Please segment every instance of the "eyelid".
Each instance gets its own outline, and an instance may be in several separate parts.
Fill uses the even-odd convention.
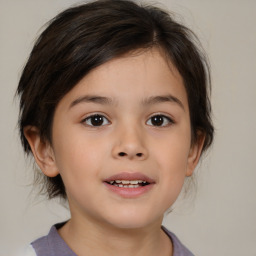
[[[94,127],[99,128],[103,126],[107,125],[111,123],[109,119],[106,114],[99,112],[95,112],[87,114],[84,118],[83,116],[83,120],[82,118],[81,123],[89,127]],[[86,124],[86,121],[95,116],[101,116],[107,120],[108,122],[108,124],[104,124],[99,126],[95,126]]]
[[[168,114],[163,113],[159,112],[157,113],[155,113],[151,115],[147,118],[146,123],[147,125],[147,123],[152,117],[157,116],[161,116],[167,119],[169,123],[168,125],[161,126],[157,126],[151,125],[149,126],[160,127],[167,127],[176,123],[173,117],[172,117]]]

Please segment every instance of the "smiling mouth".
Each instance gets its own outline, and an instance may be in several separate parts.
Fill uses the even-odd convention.
[[[122,172],[114,175],[104,180],[104,182],[107,188],[112,192],[117,195],[122,197],[123,198],[131,199],[132,198],[137,198],[151,191],[156,183],[155,180],[142,173],[136,172]]]
[[[144,180],[112,180],[106,183],[108,183],[109,184],[117,187],[124,188],[134,188],[143,187],[149,185],[150,183]]]

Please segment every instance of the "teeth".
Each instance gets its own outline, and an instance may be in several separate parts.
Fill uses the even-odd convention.
[[[145,184],[146,182],[147,181],[139,180],[115,180],[108,182],[111,184],[117,183],[116,184],[128,185],[132,185],[143,184],[141,183]]]
[[[141,180],[113,180],[109,182],[110,184],[115,186],[117,187],[132,188],[136,188],[141,186],[141,184],[145,184],[148,182]]]
[[[126,185],[118,184],[114,184],[114,186],[118,187],[131,188],[136,188],[140,186],[138,185]]]

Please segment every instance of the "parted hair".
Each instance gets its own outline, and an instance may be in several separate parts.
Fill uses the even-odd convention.
[[[171,14],[166,11],[151,5],[142,5],[129,0],[99,0],[72,7],[62,12],[50,21],[35,43],[31,53],[21,75],[17,90],[17,94],[20,100],[19,127],[20,138],[25,152],[31,155],[31,149],[23,133],[24,127],[29,126],[37,127],[43,140],[52,143],[52,126],[53,118],[56,107],[60,101],[88,72],[110,60],[136,50],[145,50],[158,46],[177,69],[182,77],[188,100],[190,115],[192,142],[198,139],[199,134],[205,134],[203,152],[212,144],[214,130],[211,118],[211,107],[209,98],[210,90],[210,73],[208,64],[199,42],[192,31],[180,23],[175,21]],[[42,174],[43,180],[43,187],[49,198],[59,196],[66,198],[65,188],[60,175],[53,177],[47,177]]]

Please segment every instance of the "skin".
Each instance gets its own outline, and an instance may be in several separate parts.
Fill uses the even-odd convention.
[[[199,159],[203,143],[203,137],[191,146],[191,131],[189,111],[187,97],[182,78],[176,69],[157,48],[139,52],[114,59],[94,69],[79,82],[57,105],[52,128],[53,140],[51,144],[40,139],[37,127],[25,127],[24,133],[31,146],[36,161],[45,175],[53,177],[60,173],[65,185],[71,213],[71,219],[58,232],[75,253],[81,256],[86,255],[115,255],[117,251],[125,255],[158,255],[160,250],[162,255],[172,255],[172,242],[161,229],[161,225],[164,213],[176,200],[181,190],[186,176],[191,176]],[[109,177],[122,172],[134,173],[138,172],[148,176],[155,182],[150,190],[137,197],[126,198],[109,190],[103,181]],[[101,115],[104,121],[101,126],[93,126],[90,116],[95,114]],[[106,97],[112,101],[88,100],[88,95]],[[152,117],[161,115],[163,122],[158,125],[154,123]],[[164,100],[150,100],[153,96],[167,96]]]

